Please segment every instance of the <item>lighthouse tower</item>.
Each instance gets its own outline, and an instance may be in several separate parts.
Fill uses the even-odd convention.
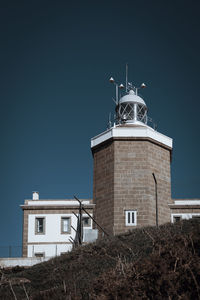
[[[137,227],[152,225],[159,225],[170,221],[170,209],[168,205],[172,203],[171,196],[171,180],[170,169],[172,146],[172,139],[160,133],[148,125],[147,107],[145,102],[138,94],[138,90],[145,87],[144,83],[138,88],[134,86],[126,80],[126,87],[122,84],[118,85],[111,76],[110,82],[116,85],[116,94],[115,123],[110,126],[108,130],[98,135],[91,139],[91,147],[94,160],[94,173],[93,196],[95,207],[95,220],[110,234],[118,234]],[[118,98],[118,89],[125,88],[124,95]]]

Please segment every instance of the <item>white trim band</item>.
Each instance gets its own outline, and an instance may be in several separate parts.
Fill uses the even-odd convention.
[[[60,206],[64,205],[65,206],[78,206],[80,205],[78,201],[64,200],[39,200],[37,201],[33,200],[29,200],[28,203],[27,203],[23,205],[36,206],[41,205],[56,206],[54,205],[59,206],[60,204]],[[88,200],[84,200],[86,201],[82,201],[82,204],[87,205],[91,204],[92,203]]]
[[[200,199],[198,200],[175,200],[174,203],[175,201],[174,205],[200,205]]]
[[[126,138],[132,138],[130,137],[137,138],[149,138],[167,146],[168,147],[172,148],[172,146],[173,140],[170,138],[156,131],[152,128],[148,126],[132,126],[128,127],[118,126],[117,127],[113,127],[110,129],[98,135],[91,139],[91,148],[92,148],[112,138],[121,138],[119,137]]]

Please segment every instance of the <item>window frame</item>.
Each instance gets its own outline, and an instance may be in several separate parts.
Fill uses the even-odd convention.
[[[82,219],[83,226],[84,228],[87,227],[85,228],[91,227],[91,218],[88,216],[83,216]],[[84,219],[88,219],[89,220],[88,224],[84,225]]]
[[[35,235],[45,235],[46,231],[46,218],[41,216],[37,216],[36,218],[35,216]],[[37,224],[38,220],[38,219],[42,219],[43,221],[43,231],[41,232],[38,231],[38,222]]]
[[[61,234],[71,234],[71,216],[61,216]],[[69,228],[68,229],[70,230],[67,231],[62,230],[64,229],[64,221],[63,223],[64,219],[69,219]]]
[[[34,255],[35,257],[40,258],[45,258],[45,252],[35,252]]]
[[[175,223],[173,224],[178,223],[182,221],[182,216],[180,215],[174,215],[173,218],[173,223]],[[178,218],[179,218],[179,219],[178,220]]]
[[[137,210],[133,210],[129,209],[131,210],[125,210],[125,226],[129,226],[134,227],[132,226],[137,226]],[[130,213],[134,215],[134,222],[130,221],[131,222],[128,222],[129,216]],[[131,216],[130,219],[132,216],[131,214]]]

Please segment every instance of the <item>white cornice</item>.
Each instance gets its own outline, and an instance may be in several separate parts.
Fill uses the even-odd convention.
[[[75,200],[48,200],[42,199],[44,200],[27,200],[25,201],[25,205],[32,206],[50,206],[77,206],[77,207],[79,206],[79,202]],[[82,203],[84,205],[90,205],[91,203],[91,201],[89,200],[83,200]]]
[[[152,128],[148,126],[116,126],[98,135],[91,139],[91,148],[95,147],[100,144],[110,139],[115,138],[147,138],[153,140],[162,144],[172,149],[172,146],[173,140],[169,137],[158,132]]]
[[[174,201],[174,205],[200,205],[200,199],[196,199],[190,200],[191,199],[186,199],[184,200],[176,200]]]

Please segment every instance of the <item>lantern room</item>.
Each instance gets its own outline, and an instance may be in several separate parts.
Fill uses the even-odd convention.
[[[147,124],[147,107],[144,101],[141,97],[137,95],[137,88],[136,90],[130,89],[128,93],[129,94],[127,94],[120,98],[116,106],[116,117],[117,123],[137,123],[141,122],[145,124]]]

